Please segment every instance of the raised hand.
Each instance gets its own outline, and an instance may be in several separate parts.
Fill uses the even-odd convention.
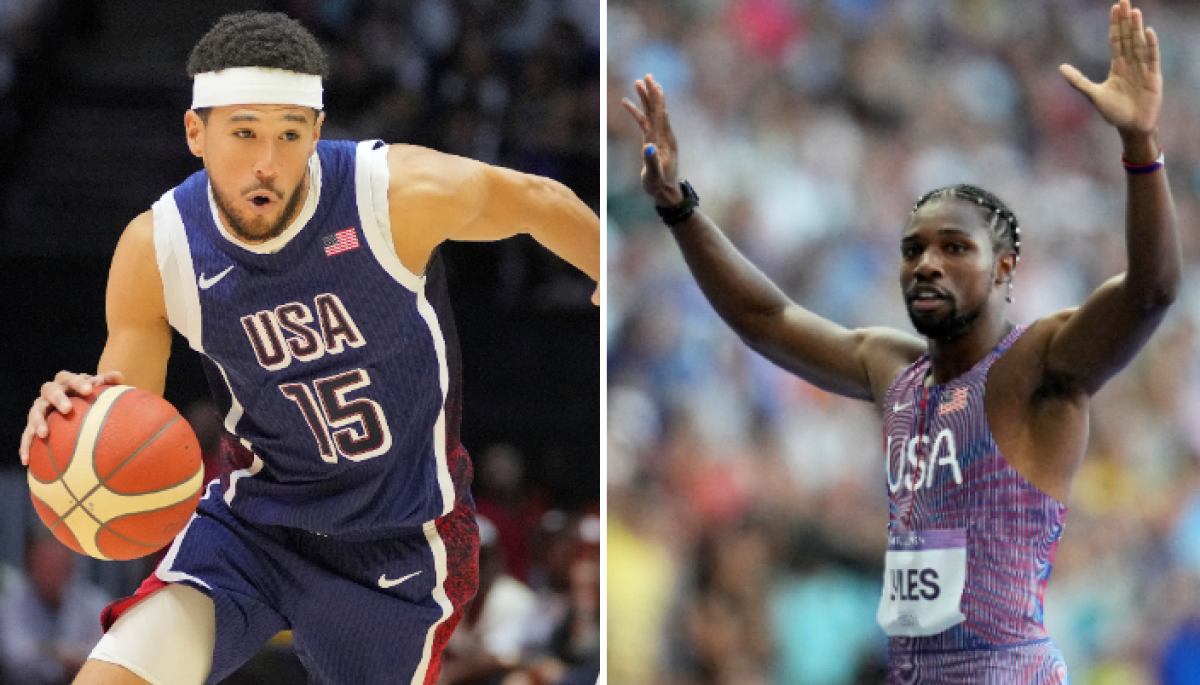
[[[1112,57],[1109,75],[1101,85],[1093,83],[1072,66],[1064,64],[1059,69],[1071,85],[1087,96],[1105,120],[1125,134],[1153,134],[1156,130],[1161,109],[1163,91],[1158,38],[1153,29],[1145,28],[1141,11],[1132,8],[1129,0],[1122,0],[1111,8],[1110,32],[1109,37]]]
[[[643,132],[643,168],[641,176],[643,190],[654,199],[659,206],[670,207],[678,204],[684,198],[677,179],[677,144],[669,123],[662,86],[649,73],[644,80],[635,81],[635,88],[642,102],[642,110],[626,98],[622,100],[622,105],[636,120]]]

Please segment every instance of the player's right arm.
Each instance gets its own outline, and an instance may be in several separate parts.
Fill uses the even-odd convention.
[[[697,211],[672,232],[695,279],[718,313],[752,349],[822,389],[849,397],[881,403],[896,374],[926,351],[925,342],[903,332],[880,328],[850,330],[800,307],[749,262],[706,215]],[[684,199],[676,178],[677,145],[665,111],[665,99],[660,85],[649,75],[635,84],[645,112],[626,99],[624,106],[641,126],[644,137],[643,189],[661,206],[674,206]]]
[[[152,212],[146,212],[132,221],[122,235],[113,258],[106,295],[108,338],[95,375],[62,371],[42,386],[40,395],[31,406],[20,447],[22,464],[28,464],[29,448],[35,435],[44,438],[48,433],[47,414],[55,410],[68,414],[71,410],[70,395],[88,396],[96,386],[103,384],[128,384],[161,395],[165,386],[166,370],[172,339],[154,245]]]

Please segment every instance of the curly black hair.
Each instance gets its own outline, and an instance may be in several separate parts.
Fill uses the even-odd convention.
[[[317,40],[297,21],[280,12],[247,11],[223,16],[199,41],[192,50],[187,65],[187,73],[191,78],[197,74],[237,67],[256,67],[275,68],[324,77],[328,76],[327,60]]]
[[[930,201],[954,198],[979,206],[991,237],[994,253],[999,254],[1006,249],[1020,258],[1020,228],[1015,216],[1005,203],[992,193],[972,185],[958,184],[934,190],[920,197],[912,210],[913,214]]]

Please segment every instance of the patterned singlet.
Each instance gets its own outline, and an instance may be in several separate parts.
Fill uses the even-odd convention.
[[[1067,508],[1028,481],[1011,466],[997,446],[985,416],[984,396],[989,370],[1026,329],[1018,326],[966,374],[942,385],[924,386],[932,362],[926,354],[897,377],[886,396],[884,421],[890,513],[888,562],[878,619],[889,635],[889,683],[933,683],[951,685],[1049,685],[1069,682],[1063,657],[1043,627],[1043,597]]]

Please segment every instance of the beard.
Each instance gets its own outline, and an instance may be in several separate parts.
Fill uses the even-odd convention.
[[[272,223],[268,217],[253,217],[249,219],[242,219],[232,208],[238,203],[228,201],[224,194],[210,177],[213,190],[213,197],[220,216],[235,236],[248,243],[259,243],[268,241],[282,234],[300,211],[300,202],[306,197],[302,191],[308,179],[308,171],[293,190],[277,219]],[[269,183],[259,183],[242,191],[239,198],[258,190],[264,190],[274,194],[282,200],[286,195]]]
[[[919,334],[941,343],[953,342],[965,336],[973,327],[983,310],[983,304],[973,310],[961,311],[953,297],[949,296],[946,301],[950,311],[940,315],[917,311],[912,307],[913,301],[906,299],[906,308],[911,322]]]

